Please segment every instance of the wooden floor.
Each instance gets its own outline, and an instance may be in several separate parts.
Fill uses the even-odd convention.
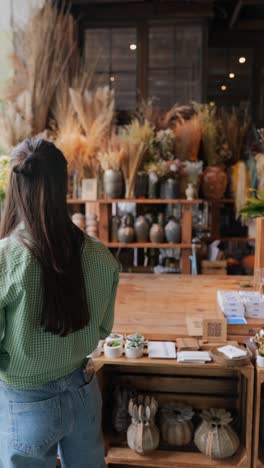
[[[240,290],[240,282],[253,282],[251,277],[226,276],[186,275],[121,274],[116,304],[114,329],[116,332],[127,333],[141,332],[147,338],[172,340],[177,336],[187,336],[187,317],[218,318],[220,314],[216,307],[216,293],[218,289]],[[254,320],[254,324],[260,329],[264,320]]]

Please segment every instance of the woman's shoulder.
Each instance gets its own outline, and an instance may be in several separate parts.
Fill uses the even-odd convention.
[[[7,237],[0,240],[0,265],[1,271],[20,265],[29,261],[31,255],[28,249],[15,237],[15,236],[11,235]]]
[[[114,272],[119,270],[119,264],[106,246],[100,241],[86,234],[85,233],[84,255],[90,265],[93,264],[98,267],[104,267],[108,269],[112,269]]]

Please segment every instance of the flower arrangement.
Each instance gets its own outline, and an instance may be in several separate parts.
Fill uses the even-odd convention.
[[[0,156],[0,201],[2,201],[5,199],[6,191],[8,186],[10,171],[10,158],[7,156],[4,155]]]

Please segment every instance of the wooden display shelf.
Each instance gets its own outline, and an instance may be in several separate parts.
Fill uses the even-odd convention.
[[[105,242],[105,245],[110,248],[150,248],[148,249],[155,248],[174,248],[187,249],[191,249],[192,245],[193,244],[179,243],[175,244],[171,243],[153,243],[149,242],[143,243],[138,242],[130,243],[110,242]],[[198,248],[202,246],[199,244],[194,245]]]
[[[264,468],[264,431],[263,427],[264,423],[264,368],[256,367],[255,387],[254,410],[254,432],[253,455],[253,468]]]
[[[114,464],[127,466],[157,468],[171,467],[176,468],[205,468],[209,467],[222,468],[236,467],[251,468],[252,421],[253,413],[254,369],[252,364],[237,368],[228,368],[216,362],[204,364],[193,364],[179,363],[174,359],[151,359],[146,356],[139,359],[128,359],[124,356],[117,359],[107,359],[102,355],[94,360],[103,399],[103,427],[105,436],[106,456],[106,461],[110,466]],[[195,429],[199,423],[198,411],[212,407],[219,408],[225,408],[231,411],[234,418],[234,427],[239,436],[241,445],[237,453],[231,458],[219,461],[211,459],[198,452],[193,443],[184,450],[170,448],[166,448],[162,442],[159,448],[151,454],[144,456],[138,455],[127,446],[125,438],[121,439],[115,432],[112,426],[113,392],[118,385],[134,388],[141,394],[148,394],[153,396],[157,399],[159,406],[170,401],[180,401],[190,404],[196,410]]]
[[[110,464],[119,464],[140,467],[159,468],[163,468],[167,467],[172,468],[191,468],[189,467],[205,468],[209,467],[218,468],[249,467],[249,465],[244,465],[243,463],[246,458],[246,449],[240,449],[238,453],[233,457],[224,461],[211,460],[211,459],[200,453],[190,452],[189,453],[177,451],[165,450],[157,450],[152,454],[142,457],[126,447],[111,447],[107,453],[106,462]]]
[[[206,200],[200,199],[189,200],[183,199],[142,199],[130,198],[132,199],[126,198],[128,199],[101,199],[93,200],[71,199],[67,199],[67,204],[75,204],[96,203],[103,204],[124,203],[147,204],[175,204],[190,205],[194,205],[206,202]]]

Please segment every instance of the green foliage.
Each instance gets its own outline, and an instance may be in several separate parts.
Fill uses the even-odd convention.
[[[258,192],[256,192],[255,196],[250,196],[247,200],[245,207],[240,211],[240,213],[243,219],[246,219],[251,218],[260,217],[264,216],[264,193]]]

